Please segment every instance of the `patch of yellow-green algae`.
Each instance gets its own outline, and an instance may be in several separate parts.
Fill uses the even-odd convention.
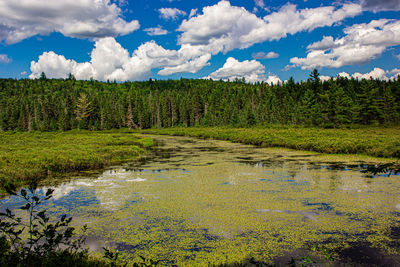
[[[96,237],[101,241],[134,252],[123,254],[127,258],[138,259],[139,255],[160,261],[163,265],[175,264],[181,266],[203,266],[240,261],[250,256],[268,262],[288,251],[292,251],[311,243],[326,242],[332,248],[349,246],[350,242],[367,241],[385,253],[399,253],[391,244],[390,230],[398,225],[398,215],[400,207],[400,180],[397,176],[368,178],[356,168],[330,168],[336,161],[345,166],[369,162],[373,163],[372,158],[331,156],[281,149],[266,149],[220,141],[150,136],[164,142],[163,149],[172,151],[171,155],[157,158],[137,168],[117,168],[107,172],[95,179],[79,179],[59,187],[55,193],[59,193],[58,199],[67,198],[75,189],[81,196],[70,210],[77,224],[88,223],[88,235]]]

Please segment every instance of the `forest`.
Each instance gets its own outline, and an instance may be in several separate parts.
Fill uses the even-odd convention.
[[[269,85],[263,82],[251,84],[239,79],[232,81],[217,81],[201,79],[154,80],[118,83],[114,82],[86,81],[78,81],[71,75],[66,79],[47,79],[43,72],[40,79],[0,79],[0,131],[64,131],[74,129],[100,130],[124,128],[136,128],[141,129],[180,126],[220,126],[249,127],[255,125],[268,125],[272,124],[314,126],[326,128],[337,128],[349,125],[398,125],[400,120],[400,78],[386,81],[373,79],[361,80],[338,77],[325,81],[321,81],[318,71],[314,70],[306,81],[297,82],[292,78],[283,83]]]
[[[214,266],[266,266],[278,259],[282,242],[269,238],[270,231],[288,241],[295,251],[302,249],[304,257],[288,253],[289,266],[305,266],[310,263],[349,262],[359,260],[356,252],[349,261],[342,240],[347,239],[351,248],[351,238],[338,236],[338,244],[329,236],[330,246],[325,246],[325,236],[310,235],[307,244],[293,237],[292,233],[302,237],[305,230],[311,233],[352,233],[353,229],[365,229],[353,226],[350,216],[346,224],[332,223],[342,221],[340,214],[353,214],[360,196],[367,198],[372,191],[371,207],[381,196],[373,190],[380,187],[385,207],[391,207],[397,180],[389,180],[391,173],[398,174],[398,159],[400,155],[400,77],[392,80],[333,78],[323,82],[319,77],[318,70],[314,70],[306,81],[296,81],[292,78],[280,84],[248,83],[244,80],[218,81],[202,79],[154,80],[121,83],[77,80],[71,75],[66,79],[48,79],[44,72],[39,79],[0,79],[0,197],[7,193],[26,202],[20,209],[27,211],[32,221],[24,225],[12,211],[0,212],[0,265],[35,266],[74,266],[155,266],[159,263],[164,264],[185,265],[192,260],[216,261]],[[122,191],[125,195],[136,196],[141,184],[147,189],[146,179],[157,178],[164,163],[175,168],[165,168],[165,174],[176,176],[182,160],[163,159],[170,156],[160,154],[161,159],[157,162],[157,140],[136,133],[147,133],[219,139],[265,147],[279,147],[341,155],[300,154],[309,168],[310,180],[322,181],[320,189],[329,184],[326,194],[315,187],[311,190],[287,192],[280,188],[305,188],[303,184],[291,179],[271,178],[283,184],[271,190],[273,180],[259,179],[258,172],[249,194],[231,198],[230,190],[241,190],[248,187],[234,186],[222,180],[214,188],[203,182],[212,193],[202,194],[190,204],[184,214],[213,201],[212,197],[232,205],[220,210],[229,212],[245,204],[232,204],[232,199],[276,207],[288,205],[280,199],[294,199],[302,205],[294,211],[281,208],[255,210],[246,210],[245,217],[222,213],[215,218],[226,218],[230,222],[221,228],[250,218],[245,224],[258,226],[256,216],[262,218],[262,230],[254,235],[251,230],[245,240],[242,234],[226,239],[203,231],[204,225],[199,232],[187,220],[177,223],[184,203],[189,199],[184,193],[193,195],[193,171],[185,184],[182,178],[186,172],[179,173],[180,182],[172,184],[152,183],[162,185],[155,189],[160,196],[182,191],[184,201],[170,202],[163,200],[149,207],[145,201],[130,199],[132,209],[118,213],[100,213],[104,208],[96,210],[97,203],[82,206],[84,210],[90,207],[89,220],[103,226],[103,220],[112,221],[112,226],[118,229],[118,222],[129,222],[131,235],[116,231],[116,240],[122,240],[132,251],[116,251],[103,245],[104,252],[92,253],[83,245],[86,227],[75,232],[69,224],[72,217],[63,214],[59,219],[52,213],[40,209],[41,201],[49,201],[54,190],[50,188],[41,199],[36,193],[37,186],[63,184],[82,175],[101,175],[96,181],[106,181],[105,189],[114,188],[107,177],[103,180],[104,168],[136,161],[141,165],[148,157],[157,169],[149,171],[133,168],[123,172],[121,177],[111,181],[136,182],[135,186],[116,186],[117,191],[133,188],[136,192]],[[373,246],[386,247],[391,251],[396,239],[386,232],[386,225],[394,225],[396,213],[390,212],[383,215],[380,208],[376,214],[365,208],[356,209],[374,217],[364,219],[367,230],[353,236],[367,235],[373,242],[363,245],[368,249]],[[193,159],[187,155],[195,155],[195,164],[188,163],[189,168],[206,170],[207,175],[198,175],[195,179],[221,179],[208,174],[219,171],[221,162],[214,165],[203,146],[191,148],[192,143],[177,140],[179,145],[188,144],[189,150],[182,158]],[[236,155],[239,164],[231,163],[235,172],[238,165],[246,171],[244,180],[249,180],[248,170],[269,170],[268,163],[297,162],[300,155],[294,154],[283,162],[280,150],[276,150],[277,157],[273,159],[270,154],[254,168],[250,165],[258,151],[250,149],[251,154]],[[96,200],[101,199],[101,184],[95,191],[81,186],[63,196],[64,202],[77,207],[83,203],[90,203],[88,196],[97,190]],[[336,188],[346,183],[347,177],[371,188],[365,192],[337,194]],[[339,177],[339,171],[348,171],[343,162],[359,168],[375,168],[373,181],[366,176],[355,177],[343,172],[344,178]],[[276,224],[296,217],[301,219],[301,227],[292,228]],[[133,214],[147,223],[146,228],[151,230],[150,235],[138,224],[130,222]],[[338,207],[350,207],[348,212],[325,210],[326,202]],[[308,215],[312,223],[317,216],[320,223],[305,227],[303,215]],[[204,166],[195,165],[202,150],[207,160]],[[178,243],[168,243],[161,249],[148,239],[155,236],[155,244],[170,240]],[[305,207],[324,204],[317,212],[304,212]],[[178,238],[162,237],[164,233],[170,234],[176,229]],[[305,202],[320,193],[323,200]],[[341,231],[315,227],[316,225],[337,227]],[[95,236],[96,226],[92,225],[88,236]],[[87,213],[75,214],[71,214],[78,218],[86,218]],[[122,197],[110,190],[106,196]],[[378,229],[368,225],[369,221],[376,222]],[[320,163],[313,164],[316,156],[321,156]],[[23,188],[18,192],[16,188],[29,185],[29,191]],[[386,176],[376,176],[380,169],[384,172]],[[127,173],[136,179],[124,179]],[[20,239],[25,234],[31,237],[27,240]],[[238,195],[245,191],[231,191]],[[277,220],[273,216],[287,216]],[[179,207],[179,213],[175,213],[175,207]],[[21,235],[26,226],[28,232]],[[6,239],[5,235],[17,237]],[[112,219],[103,214],[112,214]],[[259,238],[265,232],[268,236]]]

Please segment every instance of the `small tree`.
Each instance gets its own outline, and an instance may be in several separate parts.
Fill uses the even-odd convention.
[[[78,121],[78,131],[80,128],[80,124],[83,119],[89,117],[91,114],[92,110],[91,103],[88,98],[88,97],[85,93],[81,93],[77,100],[75,112],[77,121]]]
[[[45,73],[43,71],[40,76],[40,80],[46,80],[47,78]]]
[[[72,80],[75,81],[76,80],[75,76],[71,73],[69,73],[68,78],[68,80]]]
[[[36,183],[31,183],[28,190],[22,189],[17,193],[14,185],[6,185],[5,188],[8,193],[23,200],[26,203],[18,209],[28,212],[27,219],[16,216],[8,207],[5,211],[0,213],[0,265],[7,262],[12,264],[12,266],[43,266],[43,262],[55,260],[59,258],[79,261],[79,260],[87,258],[87,249],[82,248],[85,240],[83,236],[77,238],[73,238],[74,232],[74,228],[69,226],[72,219],[63,214],[59,220],[51,221],[45,210],[41,205],[52,197],[53,190],[49,189],[44,195],[39,194],[36,189]],[[23,236],[27,236],[27,240],[22,239]],[[86,231],[86,225],[83,230]]]

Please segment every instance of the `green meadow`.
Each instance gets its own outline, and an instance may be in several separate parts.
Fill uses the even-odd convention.
[[[148,148],[154,145],[153,140],[149,138],[144,138],[123,130],[115,131],[104,131],[100,132],[80,131],[74,131],[64,132],[0,132],[0,179],[6,183],[11,182],[19,186],[28,184],[32,179],[37,180],[42,180],[49,177],[59,176],[68,173],[103,168],[107,166],[131,160],[146,152]]]
[[[265,147],[281,147],[299,150],[312,151],[331,154],[358,154],[371,156],[397,159],[400,158],[400,127],[384,127],[362,126],[352,129],[330,129],[316,128],[275,126],[275,127],[236,128],[228,127],[183,127],[156,129],[149,129],[142,131],[146,133],[181,136],[188,136],[204,138],[210,138],[260,146]]]
[[[153,140],[136,135],[130,130],[94,131],[76,130],[64,132],[0,132],[0,179],[4,182],[12,182],[18,185],[24,185],[33,179],[42,180],[48,177],[53,177],[73,172],[103,168],[107,166],[131,160],[144,153],[149,148],[154,145]],[[331,154],[356,154],[397,160],[400,156],[400,127],[379,128],[370,126],[351,129],[331,129],[296,127],[265,127],[243,128],[219,127],[182,127],[141,130],[142,133],[209,138],[267,147],[280,147]]]

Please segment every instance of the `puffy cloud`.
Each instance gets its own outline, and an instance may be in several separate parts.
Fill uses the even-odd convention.
[[[261,52],[253,53],[252,56],[254,59],[267,59],[278,58],[279,56],[279,54],[272,51],[271,51],[267,53]]]
[[[374,68],[371,72],[363,74],[362,74],[358,72],[355,73],[351,76],[357,79],[368,79],[371,77],[375,79],[386,80],[389,78],[386,75],[387,72],[380,68]]]
[[[39,58],[37,62],[31,61],[31,73],[30,78],[36,78],[40,77],[41,72],[45,72],[48,78],[66,78],[70,72],[78,79],[114,80],[120,81],[133,80],[141,80],[149,78],[152,74],[152,70],[162,68],[158,73],[161,75],[169,75],[174,73],[189,72],[194,73],[206,65],[211,58],[211,54],[194,54],[184,50],[168,50],[158,45],[153,41],[144,43],[135,50],[130,57],[128,51],[121,46],[114,38],[109,37],[100,39],[95,42],[95,46],[91,53],[91,58],[90,62],[77,63],[75,60],[67,60],[63,55],[58,55],[51,51],[43,53]]]
[[[309,45],[308,47],[307,45],[307,49],[312,50],[323,50],[330,49],[336,46],[334,40],[332,36],[324,36],[322,40]]]
[[[345,72],[342,72],[337,75],[342,77],[349,78],[353,78],[361,80],[362,79],[370,79],[371,77],[374,79],[384,80],[395,79],[400,73],[400,69],[395,68],[397,69],[390,70],[392,71],[386,70],[386,71],[380,68],[374,68],[373,70],[367,73],[361,73],[357,72],[351,75]]]
[[[319,27],[330,26],[343,20],[348,17],[353,17],[363,12],[359,4],[344,4],[341,8],[337,9],[333,6],[320,7],[316,8],[306,8],[301,10],[297,10],[295,5],[291,4],[287,4],[278,11],[264,17],[264,19],[268,24],[272,34],[274,34],[273,39],[278,39],[284,37],[288,34],[294,34],[301,31],[311,31],[314,29]]]
[[[392,20],[383,19],[379,20],[374,20],[367,24],[357,24],[344,29],[345,37],[333,40],[334,37],[326,36],[320,41],[312,44],[308,46],[308,55],[304,58],[293,57],[289,61],[295,66],[301,66],[302,69],[312,69],[322,67],[334,67],[336,68],[348,65],[362,64],[378,57],[389,47],[400,45],[400,20]]]
[[[391,76],[390,80],[391,79],[397,79],[400,75],[400,69],[396,68],[389,72],[389,73]]]
[[[274,84],[282,83],[281,79],[277,76],[275,75],[271,75],[273,76],[268,76],[267,80],[266,81],[267,83],[271,85]]]
[[[268,40],[277,40],[284,37],[288,34],[294,34],[300,31],[310,31],[318,27],[329,26],[346,18],[354,16],[360,12],[361,6],[354,4],[345,4],[338,8],[332,6],[298,10],[295,5],[287,4],[277,11],[267,16],[260,18],[241,7],[232,6],[229,2],[224,0],[213,6],[203,7],[203,13],[199,14],[193,9],[190,17],[182,22],[178,30],[182,32],[178,38],[179,50],[167,50],[153,42],[148,42],[142,45],[130,55],[127,50],[123,48],[112,38],[99,38],[96,42],[92,52],[90,62],[77,63],[55,54],[50,57],[43,55],[38,61],[31,63],[32,72],[31,77],[37,77],[41,71],[49,69],[51,71],[56,62],[53,58],[58,58],[59,63],[63,62],[66,67],[60,66],[63,71],[59,73],[64,75],[70,71],[79,79],[88,79],[92,77],[99,80],[115,79],[119,81],[138,79],[145,79],[151,76],[153,69],[159,69],[158,75],[169,75],[174,73],[189,72],[193,73],[208,65],[212,55],[233,50],[246,48],[254,44]],[[158,11],[166,19],[174,19],[187,13],[175,8],[163,8]],[[144,29],[149,35],[153,35],[165,33],[161,27]],[[79,0],[76,2],[85,1],[97,1],[104,4],[108,7],[113,6],[108,0]],[[274,58],[279,56],[273,52],[257,56],[265,58]],[[260,80],[256,73],[247,79],[254,80]],[[0,22],[0,37],[4,29]],[[114,5],[119,14],[120,10]],[[265,74],[262,80],[266,79]]]
[[[351,77],[348,73],[344,72],[340,72],[338,75],[342,77],[350,79]]]
[[[319,78],[321,81],[326,81],[332,78],[330,76],[320,75]]]
[[[110,79],[111,74],[117,69],[120,69],[123,65],[129,61],[129,52],[125,49],[113,38],[104,38],[99,40],[95,43],[95,47],[91,54],[91,65],[93,69],[93,78],[101,80],[105,80]],[[88,72],[89,67],[84,69]]]
[[[246,81],[252,83],[261,81],[265,81],[277,83],[278,79],[280,82],[280,79],[276,76],[271,76],[267,78],[265,72],[265,66],[259,62],[255,60],[250,60],[252,61],[246,60],[241,62],[232,57],[229,57],[221,68],[214,72],[210,74],[207,78],[211,78],[215,80],[231,80],[245,78]]]
[[[242,49],[267,40],[278,40],[290,34],[294,34],[301,31],[310,31],[318,27],[329,26],[341,21],[347,17],[353,17],[361,12],[361,6],[356,4],[345,4],[340,8],[336,8],[332,6],[298,10],[294,4],[288,4],[282,7],[279,11],[269,14],[262,19],[251,13],[242,7],[231,6],[230,1],[221,1],[217,4],[212,6],[203,7],[203,14],[198,15],[182,22],[178,30],[182,32],[178,39],[179,44],[189,44],[193,46],[202,46],[202,49],[214,54],[221,52],[227,52],[237,48]]]
[[[166,67],[162,70],[159,71],[158,74],[166,76],[171,74],[184,72],[195,73],[204,67],[205,66],[210,64],[208,62],[211,58],[211,54],[205,54],[194,59],[186,62],[179,65],[170,67]]]
[[[0,41],[4,41],[9,44],[16,43],[22,40],[38,34],[46,35],[52,32],[59,32],[66,36],[80,38],[99,38],[109,36],[125,35],[139,29],[139,22],[135,20],[128,22],[121,18],[121,10],[115,3],[111,3],[110,0],[61,0],[53,1],[31,0],[4,0],[0,2]]]
[[[159,25],[158,27],[144,29],[145,33],[146,31],[148,35],[153,36],[164,35],[168,34],[168,31],[162,28],[163,27]]]
[[[38,62],[31,61],[31,68],[32,74],[28,77],[33,78],[39,78],[41,73],[45,71],[47,78],[66,78],[69,73],[73,73],[73,69],[78,64],[72,60],[67,60],[64,56],[55,54],[52,50],[51,52],[46,52],[39,56]]]
[[[12,62],[12,60],[8,55],[4,54],[0,54],[0,63],[7,64],[11,62]]]
[[[375,12],[388,10],[392,10],[396,11],[400,10],[400,1],[396,0],[387,0],[381,1],[383,0],[362,0],[361,3],[364,9],[369,10],[371,10]]]
[[[186,12],[178,9],[176,8],[161,8],[158,10],[160,13],[160,17],[167,20],[171,19],[174,20],[178,19],[179,16],[186,16]]]

